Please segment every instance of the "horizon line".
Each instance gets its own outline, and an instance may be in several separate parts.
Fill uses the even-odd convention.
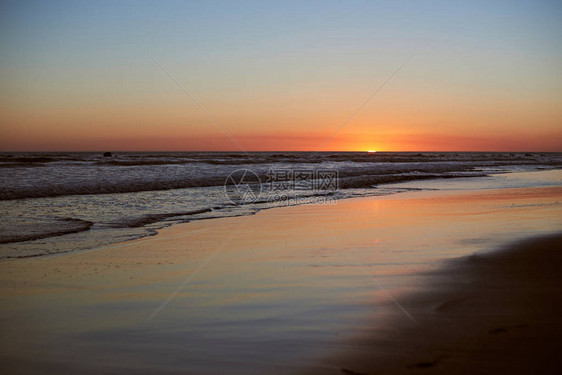
[[[116,153],[132,153],[149,152],[162,153],[166,152],[171,153],[189,152],[230,153],[267,153],[271,152],[288,153],[369,153],[375,154],[380,153],[478,153],[562,153],[562,150],[554,151],[508,150],[459,150],[455,151],[451,150],[447,151],[433,150],[429,151],[417,150],[382,150],[378,151],[366,150],[328,150],[324,151],[310,150],[250,150],[246,151],[234,150],[159,150],[152,149],[148,150],[18,150],[6,151],[0,150],[1,154],[12,153],[103,153],[107,152]]]

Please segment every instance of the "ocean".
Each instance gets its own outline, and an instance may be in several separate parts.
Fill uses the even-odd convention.
[[[0,153],[0,258],[34,257],[96,248],[155,234],[158,229],[177,223],[214,218],[254,214],[261,210],[284,205],[307,204],[333,204],[340,199],[363,196],[392,194],[414,189],[429,188],[417,181],[434,179],[479,177],[516,172],[556,169],[562,168],[562,153],[442,152],[248,152],[118,152],[106,157],[100,152],[61,152],[57,153]]]

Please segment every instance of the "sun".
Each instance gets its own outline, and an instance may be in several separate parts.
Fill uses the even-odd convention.
[[[375,153],[378,151],[374,150],[369,150],[366,152],[371,153]]]

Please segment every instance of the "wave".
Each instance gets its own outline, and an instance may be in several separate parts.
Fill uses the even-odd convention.
[[[290,169],[329,169],[338,171],[342,189],[374,186],[384,183],[406,181],[419,179],[476,176],[517,167],[527,167],[537,169],[547,167],[562,168],[562,153],[384,153],[347,152],[233,153],[187,152],[183,153],[125,153],[106,158],[99,153],[27,154],[12,155],[0,154],[0,167],[5,168],[10,164],[11,172],[0,176],[0,200],[8,200],[83,195],[113,194],[158,191],[190,188],[221,187],[234,170],[244,168],[253,170],[263,181],[267,181],[268,170],[277,168]],[[30,166],[42,166],[42,168],[27,168]]]
[[[32,153],[0,154],[0,165],[16,167],[23,164],[28,166],[43,165],[53,163],[84,163],[119,166],[168,165],[195,163],[205,163],[213,165],[227,165],[281,163],[301,163],[306,164],[328,162],[383,163],[411,163],[447,160],[451,162],[479,162],[486,161],[526,163],[550,163],[553,158],[560,164],[560,154],[554,153],[512,153],[490,152],[401,152],[397,153],[389,152],[366,153],[362,152],[201,152],[135,153],[131,152],[115,153],[110,157],[104,157],[102,152],[93,153],[82,152],[78,153]]]
[[[201,209],[199,210],[181,212],[158,214],[149,214],[137,217],[123,218],[118,221],[111,224],[110,226],[118,228],[133,228],[142,227],[151,224],[159,222],[171,218],[178,217],[193,216],[199,214],[207,213],[214,211],[211,209]]]
[[[3,156],[5,157],[0,157],[0,162],[5,163],[19,163],[23,164],[40,163],[44,163],[51,162],[59,160],[58,159],[50,157],[9,157]]]
[[[72,218],[64,218],[60,219],[55,219],[48,222],[23,222],[1,223],[4,225],[0,230],[0,244],[12,243],[36,240],[52,237],[81,232],[89,230],[94,224],[93,222]]]
[[[202,178],[197,180],[147,181],[138,182],[132,181],[126,181],[118,183],[112,183],[91,185],[65,186],[58,185],[54,186],[44,186],[24,187],[16,190],[4,189],[0,188],[0,201],[5,200],[10,200],[36,198],[45,198],[78,195],[89,195],[112,194],[158,191],[189,188],[217,186],[222,184],[225,178],[210,178],[206,179]]]
[[[416,180],[439,179],[444,179],[468,177],[484,177],[488,175],[481,173],[452,173],[448,174],[394,174],[356,177],[344,177],[339,180],[339,188],[342,189],[365,188],[375,187],[378,185],[403,182]]]

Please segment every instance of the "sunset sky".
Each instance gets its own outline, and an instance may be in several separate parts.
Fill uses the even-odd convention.
[[[558,1],[431,1],[427,2],[331,1],[225,2],[205,1],[1,1],[0,6],[0,151],[177,150],[240,150],[224,131],[231,134],[245,150],[321,150],[450,151],[486,150],[507,151],[562,151],[562,3]],[[326,140],[411,56],[407,64],[325,145]],[[216,124],[174,83],[175,79],[220,125]]]

